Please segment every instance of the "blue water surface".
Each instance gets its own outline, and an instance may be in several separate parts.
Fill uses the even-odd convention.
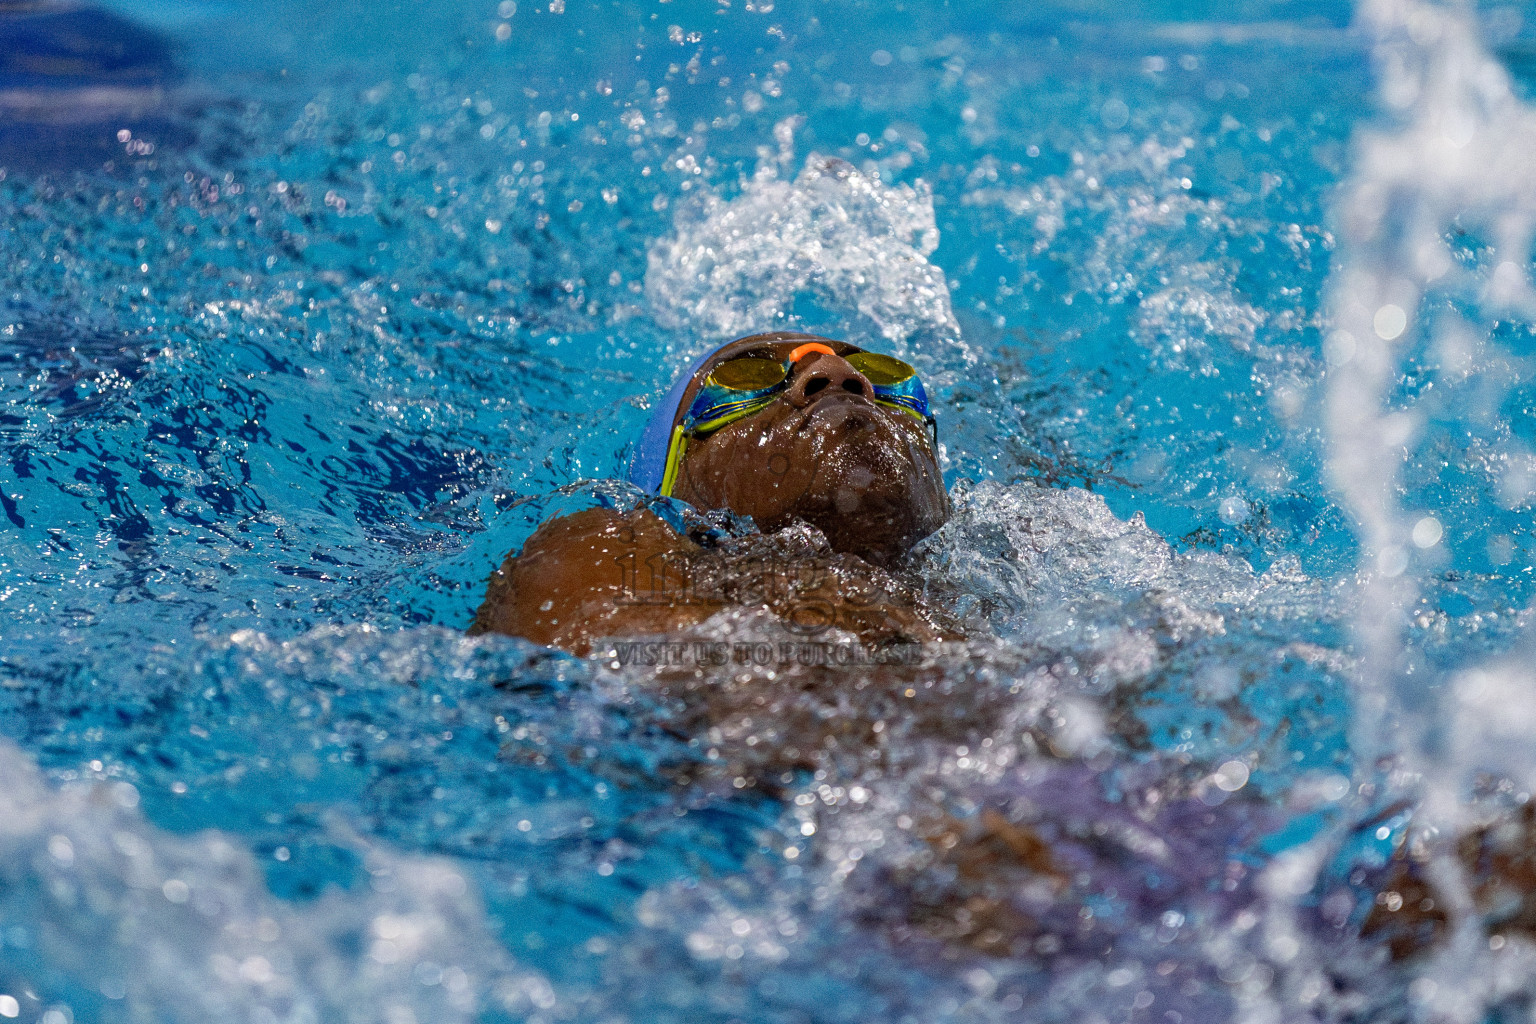
[[[1356,537],[1327,476],[1321,408],[1334,191],[1349,172],[1352,135],[1377,114],[1369,44],[1341,3],[830,3],[808,0],[327,3],[156,0],[110,7],[165,47],[144,58],[159,98],[142,111],[86,110],[59,136],[13,113],[0,159],[0,772],[0,987],[22,1021],[1235,1021],[1269,998],[1287,1020],[1322,1011],[1285,982],[1260,875],[1275,857],[1337,826],[1372,766],[1356,764],[1348,742]],[[491,569],[545,517],[613,492],[651,403],[696,352],[730,334],[788,326],[870,342],[913,357],[932,384],[957,519],[917,555],[917,577],[972,624],[973,641],[930,652],[887,693],[862,670],[795,667],[748,679],[710,714],[688,701],[689,677],[547,651],[515,639],[463,637]],[[1495,648],[1531,593],[1526,506],[1455,520],[1463,473],[1453,449],[1423,462],[1407,493],[1440,496],[1447,530],[1412,657],[1443,667]],[[1060,884],[1014,862],[979,896],[926,821],[971,828],[997,808],[1059,845]],[[1036,918],[1023,945],[923,924],[1033,885]],[[68,94],[106,71],[88,64],[14,86]],[[786,761],[775,723],[802,723],[817,750]],[[720,274],[694,275],[677,240],[718,247]],[[904,269],[863,276],[864,257]]]

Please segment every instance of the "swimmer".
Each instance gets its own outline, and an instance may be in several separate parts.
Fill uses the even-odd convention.
[[[902,796],[910,815],[890,842],[896,856],[871,855],[850,885],[857,920],[902,944],[937,944],[946,958],[979,955],[1016,959],[1100,955],[1117,940],[1119,924],[1104,916],[1097,881],[1143,906],[1225,922],[1245,906],[1242,895],[1209,883],[1254,837],[1256,817],[1236,798],[1214,810],[1174,780],[1132,785],[1110,800],[1099,789],[1103,765],[1073,754],[1048,713],[1022,715],[1018,687],[987,682],[1055,677],[1039,654],[989,649],[976,660],[976,678],[947,679],[920,656],[849,667],[827,661],[730,659],[728,670],[701,673],[698,661],[655,662],[649,685],[669,702],[665,727],[676,736],[710,736],[710,755],[659,766],[676,784],[787,799],[804,778],[900,778],[905,750],[1012,749],[983,786],[970,774]],[[654,498],[631,512],[598,507],[548,521],[494,573],[472,631],[506,633],[580,653],[609,650],[601,641],[664,633],[684,640],[738,627],[732,618],[692,629],[729,607],[768,609],[793,632],[810,606],[870,645],[960,637],[899,572],[908,550],[946,522],[950,509],[935,456],[935,425],[921,381],[908,364],[831,339],[782,332],[739,339],[708,354],[683,375],[659,405],[637,449],[628,478]],[[1144,830],[1154,819],[1173,840],[1149,855]],[[737,533],[721,510],[751,518],[762,533]],[[761,624],[749,615],[739,620],[756,650]],[[1103,724],[1127,734],[1137,727],[1110,713]]]
[[[936,425],[921,381],[913,368],[898,359],[830,338],[782,332],[741,338],[705,354],[670,389],[645,430],[630,468],[629,480],[656,498],[629,513],[598,507],[548,521],[493,574],[470,632],[498,632],[586,654],[598,638],[664,634],[698,624],[728,605],[766,607],[801,635],[833,627],[848,629],[867,643],[920,642],[957,635],[895,571],[912,545],[944,524],[950,509],[936,457]],[[694,510],[748,516],[763,533],[737,536]]]

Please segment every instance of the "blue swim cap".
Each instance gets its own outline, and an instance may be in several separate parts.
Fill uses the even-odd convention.
[[[720,351],[732,342],[727,342],[712,349],[697,358],[687,370],[679,377],[656,407],[642,434],[631,460],[628,476],[630,482],[649,493],[658,494],[664,477],[674,423],[685,391],[697,372]]]

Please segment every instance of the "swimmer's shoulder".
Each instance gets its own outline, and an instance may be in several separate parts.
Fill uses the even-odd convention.
[[[625,513],[611,508],[592,508],[545,521],[518,552],[509,555],[489,580],[486,595],[469,630],[470,634],[497,633],[521,636],[538,643],[577,649],[620,616],[634,629],[674,628],[676,615],[662,615],[655,624],[648,621],[664,609],[655,602],[636,602],[636,592],[642,581],[648,586],[657,568],[672,564],[682,566],[700,547],[646,508]]]
[[[535,559],[566,558],[576,555],[608,553],[614,544],[628,546],[641,545],[662,548],[692,544],[651,511],[643,508],[628,512],[604,507],[594,507],[547,520],[541,524],[520,550],[510,557]]]
[[[914,643],[962,638],[961,630],[923,600],[918,586],[852,555],[809,544],[801,531],[749,536],[711,549],[684,535],[648,509],[626,512],[594,507],[542,523],[520,551],[509,556],[492,575],[470,634],[501,633],[585,655],[596,640],[669,634],[698,623],[725,606],[760,606],[804,632],[807,627],[841,628],[873,644]]]

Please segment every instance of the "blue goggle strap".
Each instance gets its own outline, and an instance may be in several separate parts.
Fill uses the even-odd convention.
[[[895,385],[886,386],[874,385],[875,399],[886,404],[901,406],[926,419],[931,416],[928,398],[924,387],[916,373]]]
[[[752,392],[744,392],[708,386],[700,390],[682,424],[687,433],[706,433],[719,428],[753,413],[770,403],[782,388],[782,384]]]

